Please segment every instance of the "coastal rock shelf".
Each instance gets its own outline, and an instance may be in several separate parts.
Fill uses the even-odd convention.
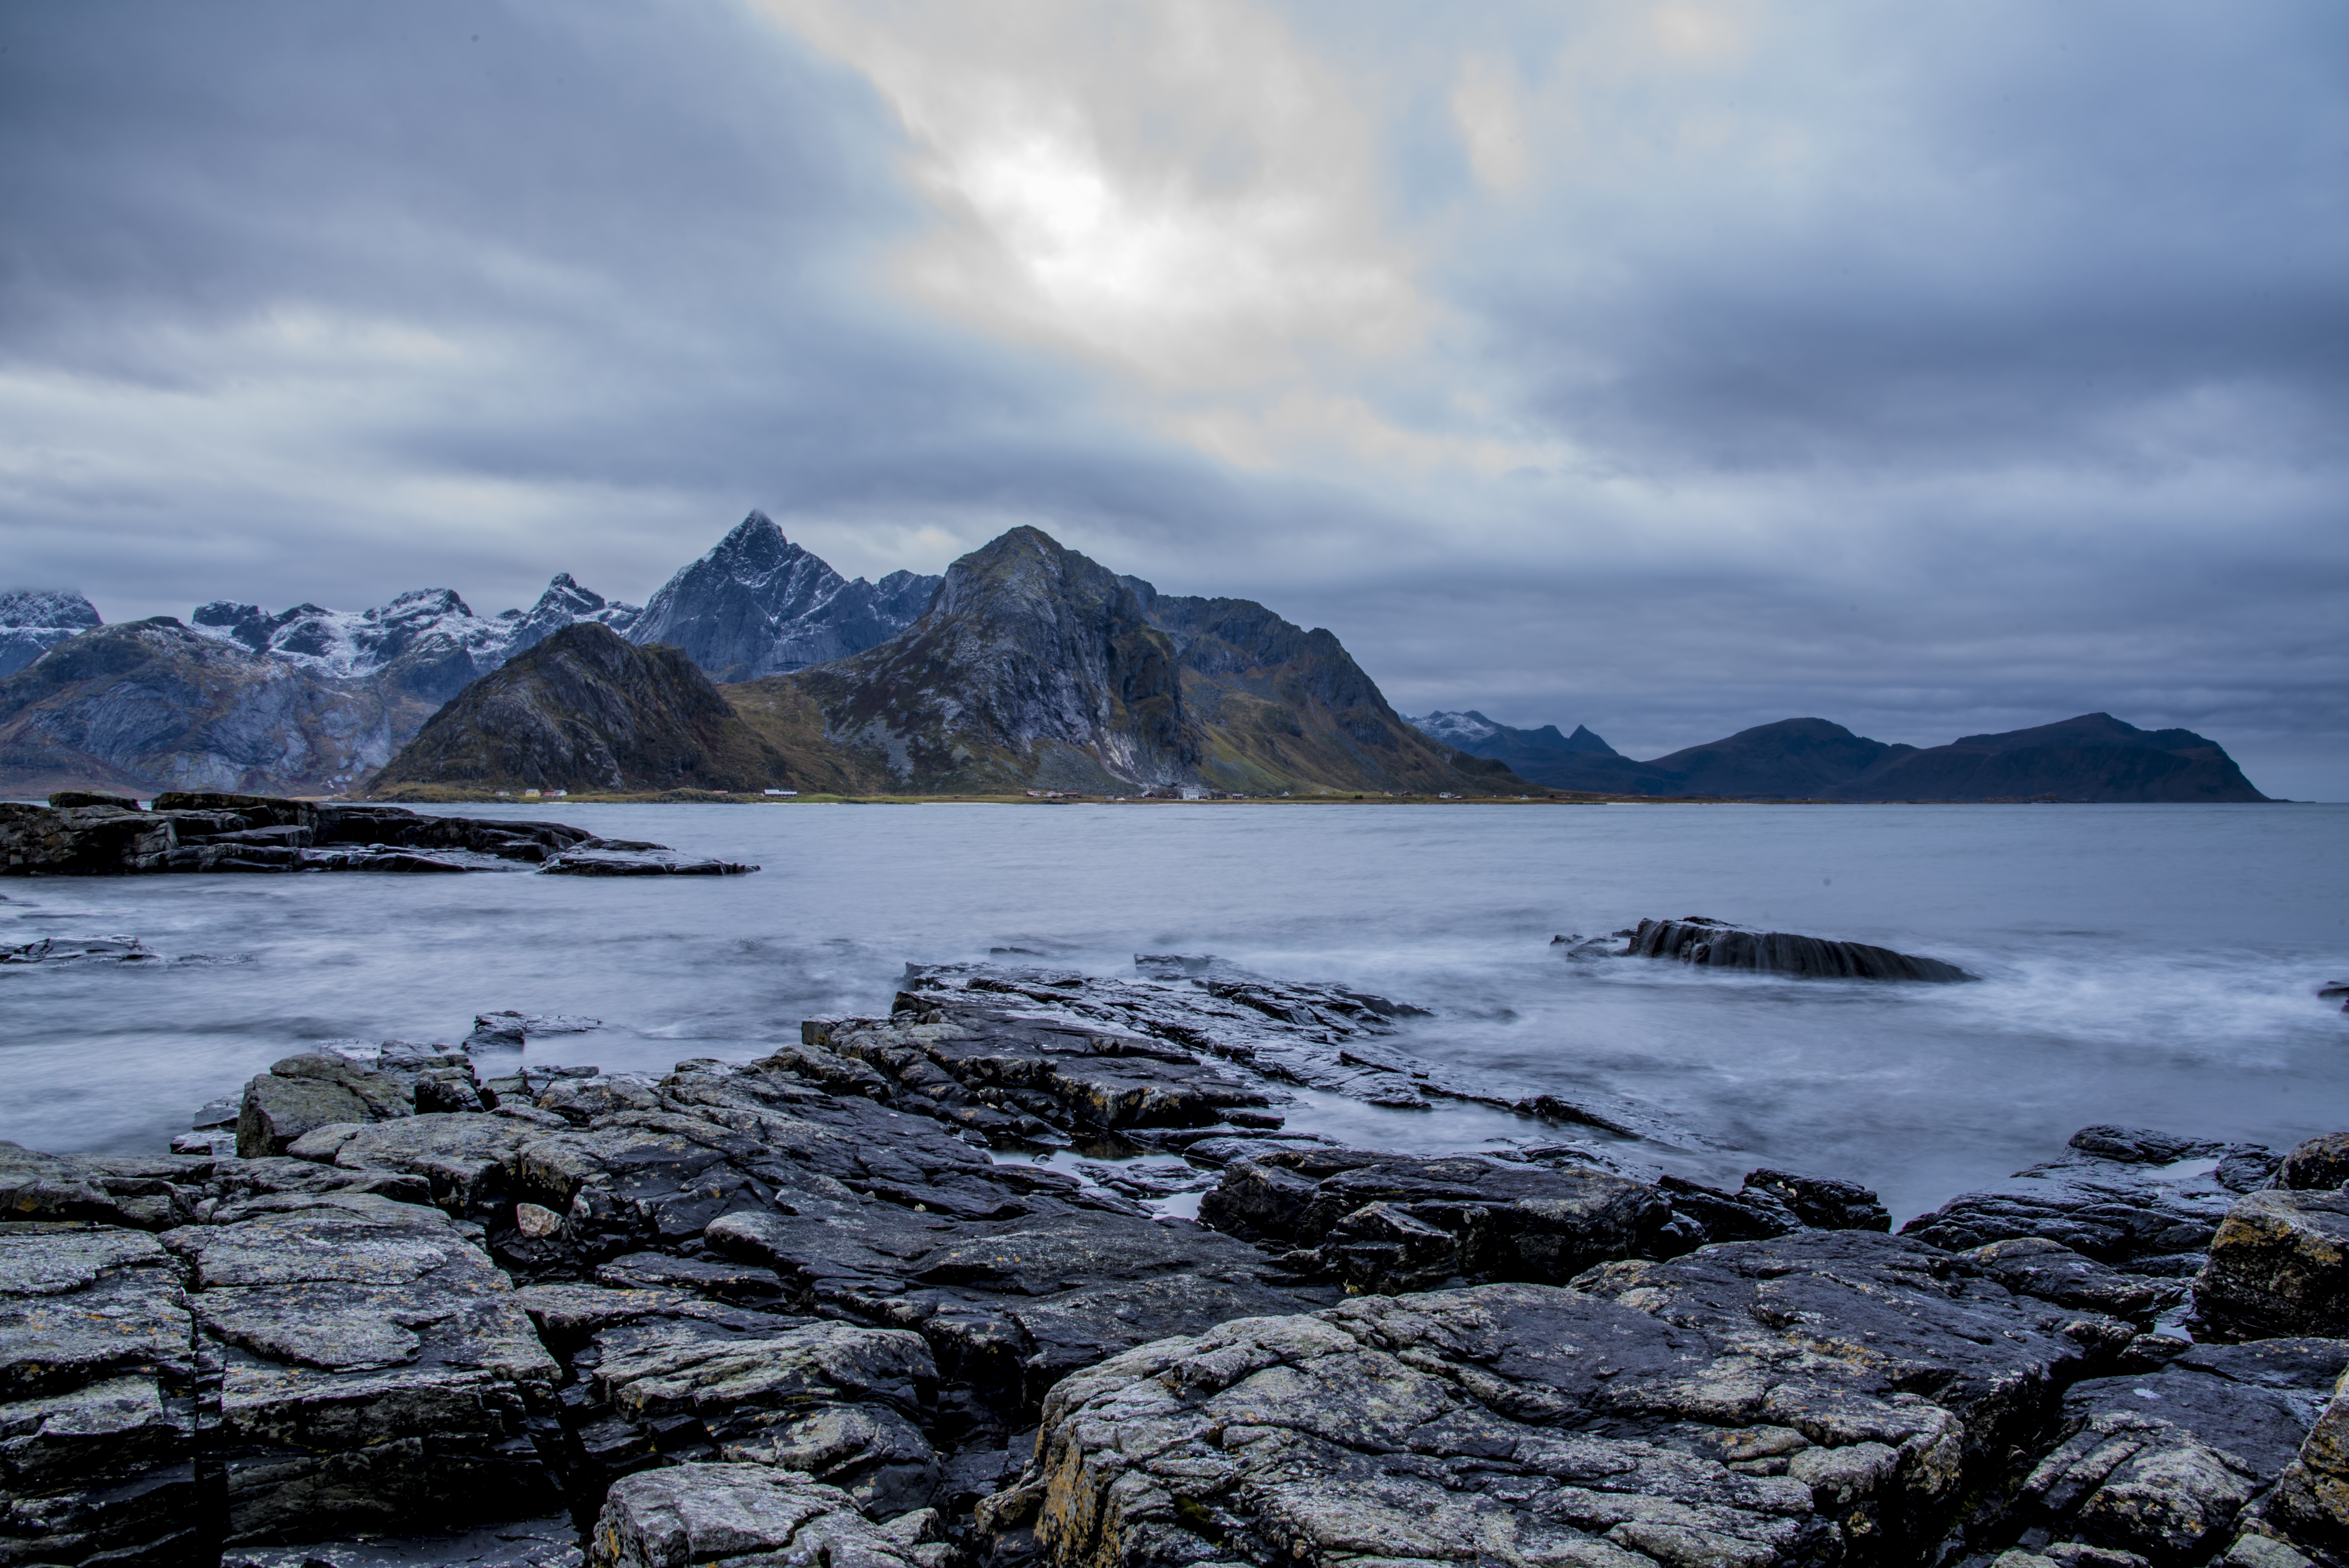
[[[233,1564],[233,1568],[750,1564],[883,1568],[1206,1568],[1208,1564],[1503,1563],[1606,1567],[2340,1568],[2349,1546],[2349,1135],[2289,1153],[2111,1126],[2085,1129],[2062,1156],[1891,1232],[1873,1192],[1831,1177],[1758,1169],[1733,1192],[1549,1150],[1426,1158],[1340,1147],[1285,1127],[1278,1078],[1350,1070],[1399,1008],[1378,998],[1152,960],[1133,983],[978,969],[916,970],[888,1018],[809,1020],[801,1043],[744,1065],[689,1059],[658,1079],[530,1063],[529,1037],[595,1021],[483,1012],[465,1042],[291,1056],[197,1118],[206,1152],[136,1157],[0,1154],[0,1564]],[[1158,1212],[1183,1188],[1206,1188],[1199,1223]]]
[[[1973,979],[1966,971],[1946,962],[1860,943],[1748,929],[1702,916],[1689,916],[1675,920],[1642,919],[1633,930],[1617,934],[1629,941],[1619,955],[1673,959],[1694,966],[1772,973],[1810,977],[1949,983]],[[1559,936],[1553,943],[1572,944],[1578,939]]]
[[[47,807],[0,801],[0,875],[111,875],[191,872],[363,872],[427,873],[523,870],[582,876],[734,875],[760,870],[758,866],[688,856],[654,843],[608,841],[560,823],[425,815],[397,806],[333,803],[224,793],[166,792],[143,810],[130,798],[68,791],[52,796]]]

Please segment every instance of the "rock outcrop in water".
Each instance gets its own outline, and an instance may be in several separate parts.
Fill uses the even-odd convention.
[[[1696,966],[1827,978],[1957,982],[1974,978],[1955,965],[1859,943],[1746,929],[1700,915],[1672,920],[1641,919],[1619,955],[1672,959]]]
[[[533,820],[497,820],[420,814],[397,806],[304,800],[217,792],[165,792],[142,811],[133,799],[60,792],[47,808],[0,801],[0,875],[105,875],[223,872],[362,872],[443,873],[535,865],[542,872],[589,876],[727,875],[760,869],[710,858],[685,856],[657,843],[605,841],[574,827]]]
[[[62,1157],[0,1147],[0,1563],[306,1564],[809,1563],[851,1568],[1481,1563],[1654,1568],[1974,1564],[1978,1568],[2331,1568],[2349,1541],[2349,1327],[2340,1253],[2267,1244],[2275,1200],[2336,1200],[2341,1139],[2271,1154],[2121,1127],[2085,1129],[2064,1157],[1888,1234],[1872,1195],[1848,1182],[1762,1170],[1733,1194],[1569,1157],[1418,1159],[1343,1149],[1283,1129],[1277,1063],[1314,1070],[1324,1006],[1393,1017],[1381,998],[1251,979],[1252,1006],[1185,980],[1134,982],[1125,1004],[1044,973],[918,972],[889,1018],[811,1020],[802,1043],[746,1065],[689,1060],[658,1079],[533,1067],[504,1037],[586,1022],[483,1014],[469,1044],[285,1058],[246,1087],[236,1157]],[[1098,1177],[1189,1165],[1219,1231],[1153,1212]],[[2194,1268],[2208,1343],[2168,1333]],[[2297,1315],[2291,1337],[2258,1337],[2278,1302]],[[1172,1042],[1185,997],[1197,1006],[1191,1049]],[[1032,1161],[1050,1149],[1082,1153],[1072,1172]]]
[[[582,624],[562,630],[475,684],[440,710],[369,784],[377,796],[394,795],[404,786],[564,789],[616,792],[690,789],[752,791],[797,782],[789,763],[748,727],[690,659],[674,647],[633,645],[605,626]]]

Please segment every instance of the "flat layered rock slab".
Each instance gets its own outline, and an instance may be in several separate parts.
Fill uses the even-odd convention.
[[[0,1563],[109,1561],[163,1564],[197,1555],[202,1512],[195,1470],[198,1419],[196,1342],[177,1262],[151,1234],[78,1223],[0,1222]]]
[[[1003,1531],[1031,1526],[1056,1562],[1102,1564],[1211,1560],[1321,1561],[1364,1555],[1618,1564],[1930,1561],[1971,1490],[1991,1483],[2050,1416],[2064,1383],[2113,1359],[2135,1334],[2130,1325],[2018,1296],[1930,1248],[1871,1232],[1807,1233],[1775,1241],[1723,1244],[1670,1263],[1619,1262],[1592,1270],[1572,1289],[1522,1284],[1354,1301],[1312,1315],[1245,1320],[1140,1348],[1065,1378],[1048,1398],[1036,1470],[981,1511]]]
[[[438,1211],[365,1193],[272,1195],[215,1215],[215,1223],[173,1231],[164,1240],[189,1269],[190,1303],[217,1387],[209,1439],[224,1472],[225,1537],[231,1543],[296,1541],[366,1530],[408,1532],[545,1511],[558,1500],[529,1433],[533,1415],[547,1410],[557,1370],[503,1274]]]
[[[566,1514],[452,1533],[320,1542],[284,1547],[232,1547],[222,1554],[219,1568],[580,1568],[585,1560],[578,1532]]]

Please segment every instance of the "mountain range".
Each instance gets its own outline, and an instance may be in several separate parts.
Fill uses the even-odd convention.
[[[626,789],[787,788],[846,791],[1132,793],[1189,787],[1244,793],[1531,793],[1850,800],[1966,799],[2262,800],[2218,744],[2186,729],[2142,731],[2105,713],[1925,748],[1873,741],[1821,718],[1787,719],[1645,761],[1624,757],[1586,727],[1516,729],[1471,709],[1403,719],[1329,630],[1304,630],[1253,601],[1163,594],[1027,527],[1014,529],[933,575],[846,580],[756,511],[638,607],[605,599],[561,573],[531,609],[481,617],[451,589],[415,590],[363,613],[213,601],[191,614],[109,625],[76,593],[0,594],[0,794],[98,786],[146,793],[167,788],[316,793],[426,786]]]
[[[627,648],[616,634],[574,625],[481,682],[442,711],[374,782],[379,793],[425,787],[605,789],[750,788],[745,770],[768,758],[760,786],[864,792],[991,793],[1030,789],[1123,795],[1199,786],[1234,793],[1305,792],[1515,794],[1531,790],[1503,764],[1470,757],[1412,729],[1328,630],[1305,631],[1250,601],[1167,596],[1023,526],[954,562],[916,621],[876,646],[799,671],[714,686],[705,698],[684,671],[651,667],[663,647]],[[647,756],[638,740],[690,706],[708,735],[699,747]],[[554,707],[595,720],[564,729]],[[740,733],[714,717],[715,700],[739,719]],[[505,730],[543,738],[518,748]],[[560,684],[572,694],[556,705],[546,695]]]
[[[381,769],[441,705],[564,627],[598,624],[641,644],[667,639],[733,676],[792,668],[878,644],[915,619],[940,579],[897,572],[875,584],[844,579],[754,511],[708,554],[679,571],[641,608],[606,599],[558,573],[532,608],[480,616],[450,588],[416,589],[366,612],[339,612],[307,603],[274,614],[250,603],[219,600],[198,606],[185,624],[169,616],[102,628],[96,610],[78,593],[13,593],[0,600],[0,793],[27,794],[92,784],[127,789],[195,789],[308,792],[346,789]]]
[[[2102,712],[2017,731],[1975,735],[1930,748],[1875,741],[1822,718],[1789,718],[1642,762],[1620,756],[1581,727],[1570,738],[1544,748],[1528,738],[1559,738],[1555,725],[1533,732],[1499,726],[1479,715],[1436,714],[1414,723],[1466,751],[1506,759],[1519,775],[1549,789],[1566,791],[1670,797],[1793,799],[1863,802],[2055,798],[2118,802],[2265,800],[2216,741],[2182,728],[2145,731]],[[1584,736],[1596,745],[1572,748]]]

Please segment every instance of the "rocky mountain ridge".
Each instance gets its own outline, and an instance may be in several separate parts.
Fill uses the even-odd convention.
[[[217,645],[212,652],[171,638],[117,639],[77,664],[77,674],[48,670],[26,686],[0,686],[0,791],[36,794],[86,784],[148,792],[175,788],[308,791],[346,789],[384,766],[440,706],[567,626],[597,624],[638,643],[680,642],[709,669],[768,673],[874,645],[913,620],[939,580],[896,572],[876,584],[843,579],[755,511],[707,556],[679,571],[644,609],[606,598],[558,573],[532,608],[481,616],[453,589],[416,589],[367,612],[340,612],[306,603],[273,614],[254,604],[218,600],[197,607],[186,626],[168,617],[140,624],[175,627]],[[78,594],[25,593],[0,597],[0,677],[26,671],[46,654],[100,627],[97,611]],[[112,677],[92,685],[92,661]],[[149,668],[124,662],[143,648]]]
[[[0,594],[0,677],[5,677],[28,665],[50,647],[102,624],[97,609],[80,593],[68,591],[16,591]]]
[[[652,596],[633,627],[615,626],[637,644],[663,644],[679,647],[716,681],[736,682],[793,671],[874,647],[910,624],[928,604],[942,579],[899,570],[875,583],[844,579],[825,562],[787,538],[765,513],[754,510],[708,554],[679,571]]]
[[[755,723],[777,715],[767,738],[814,766],[809,720],[819,722],[823,743],[879,788],[947,791],[1037,787],[1117,795],[1195,783],[1243,794],[1319,791],[1521,793],[1527,788],[1503,765],[1467,757],[1410,728],[1328,630],[1305,631],[1251,601],[1164,595],[1142,579],[1119,575],[1031,527],[1017,528],[955,562],[919,620],[875,648],[785,677],[728,687],[730,699]]]

